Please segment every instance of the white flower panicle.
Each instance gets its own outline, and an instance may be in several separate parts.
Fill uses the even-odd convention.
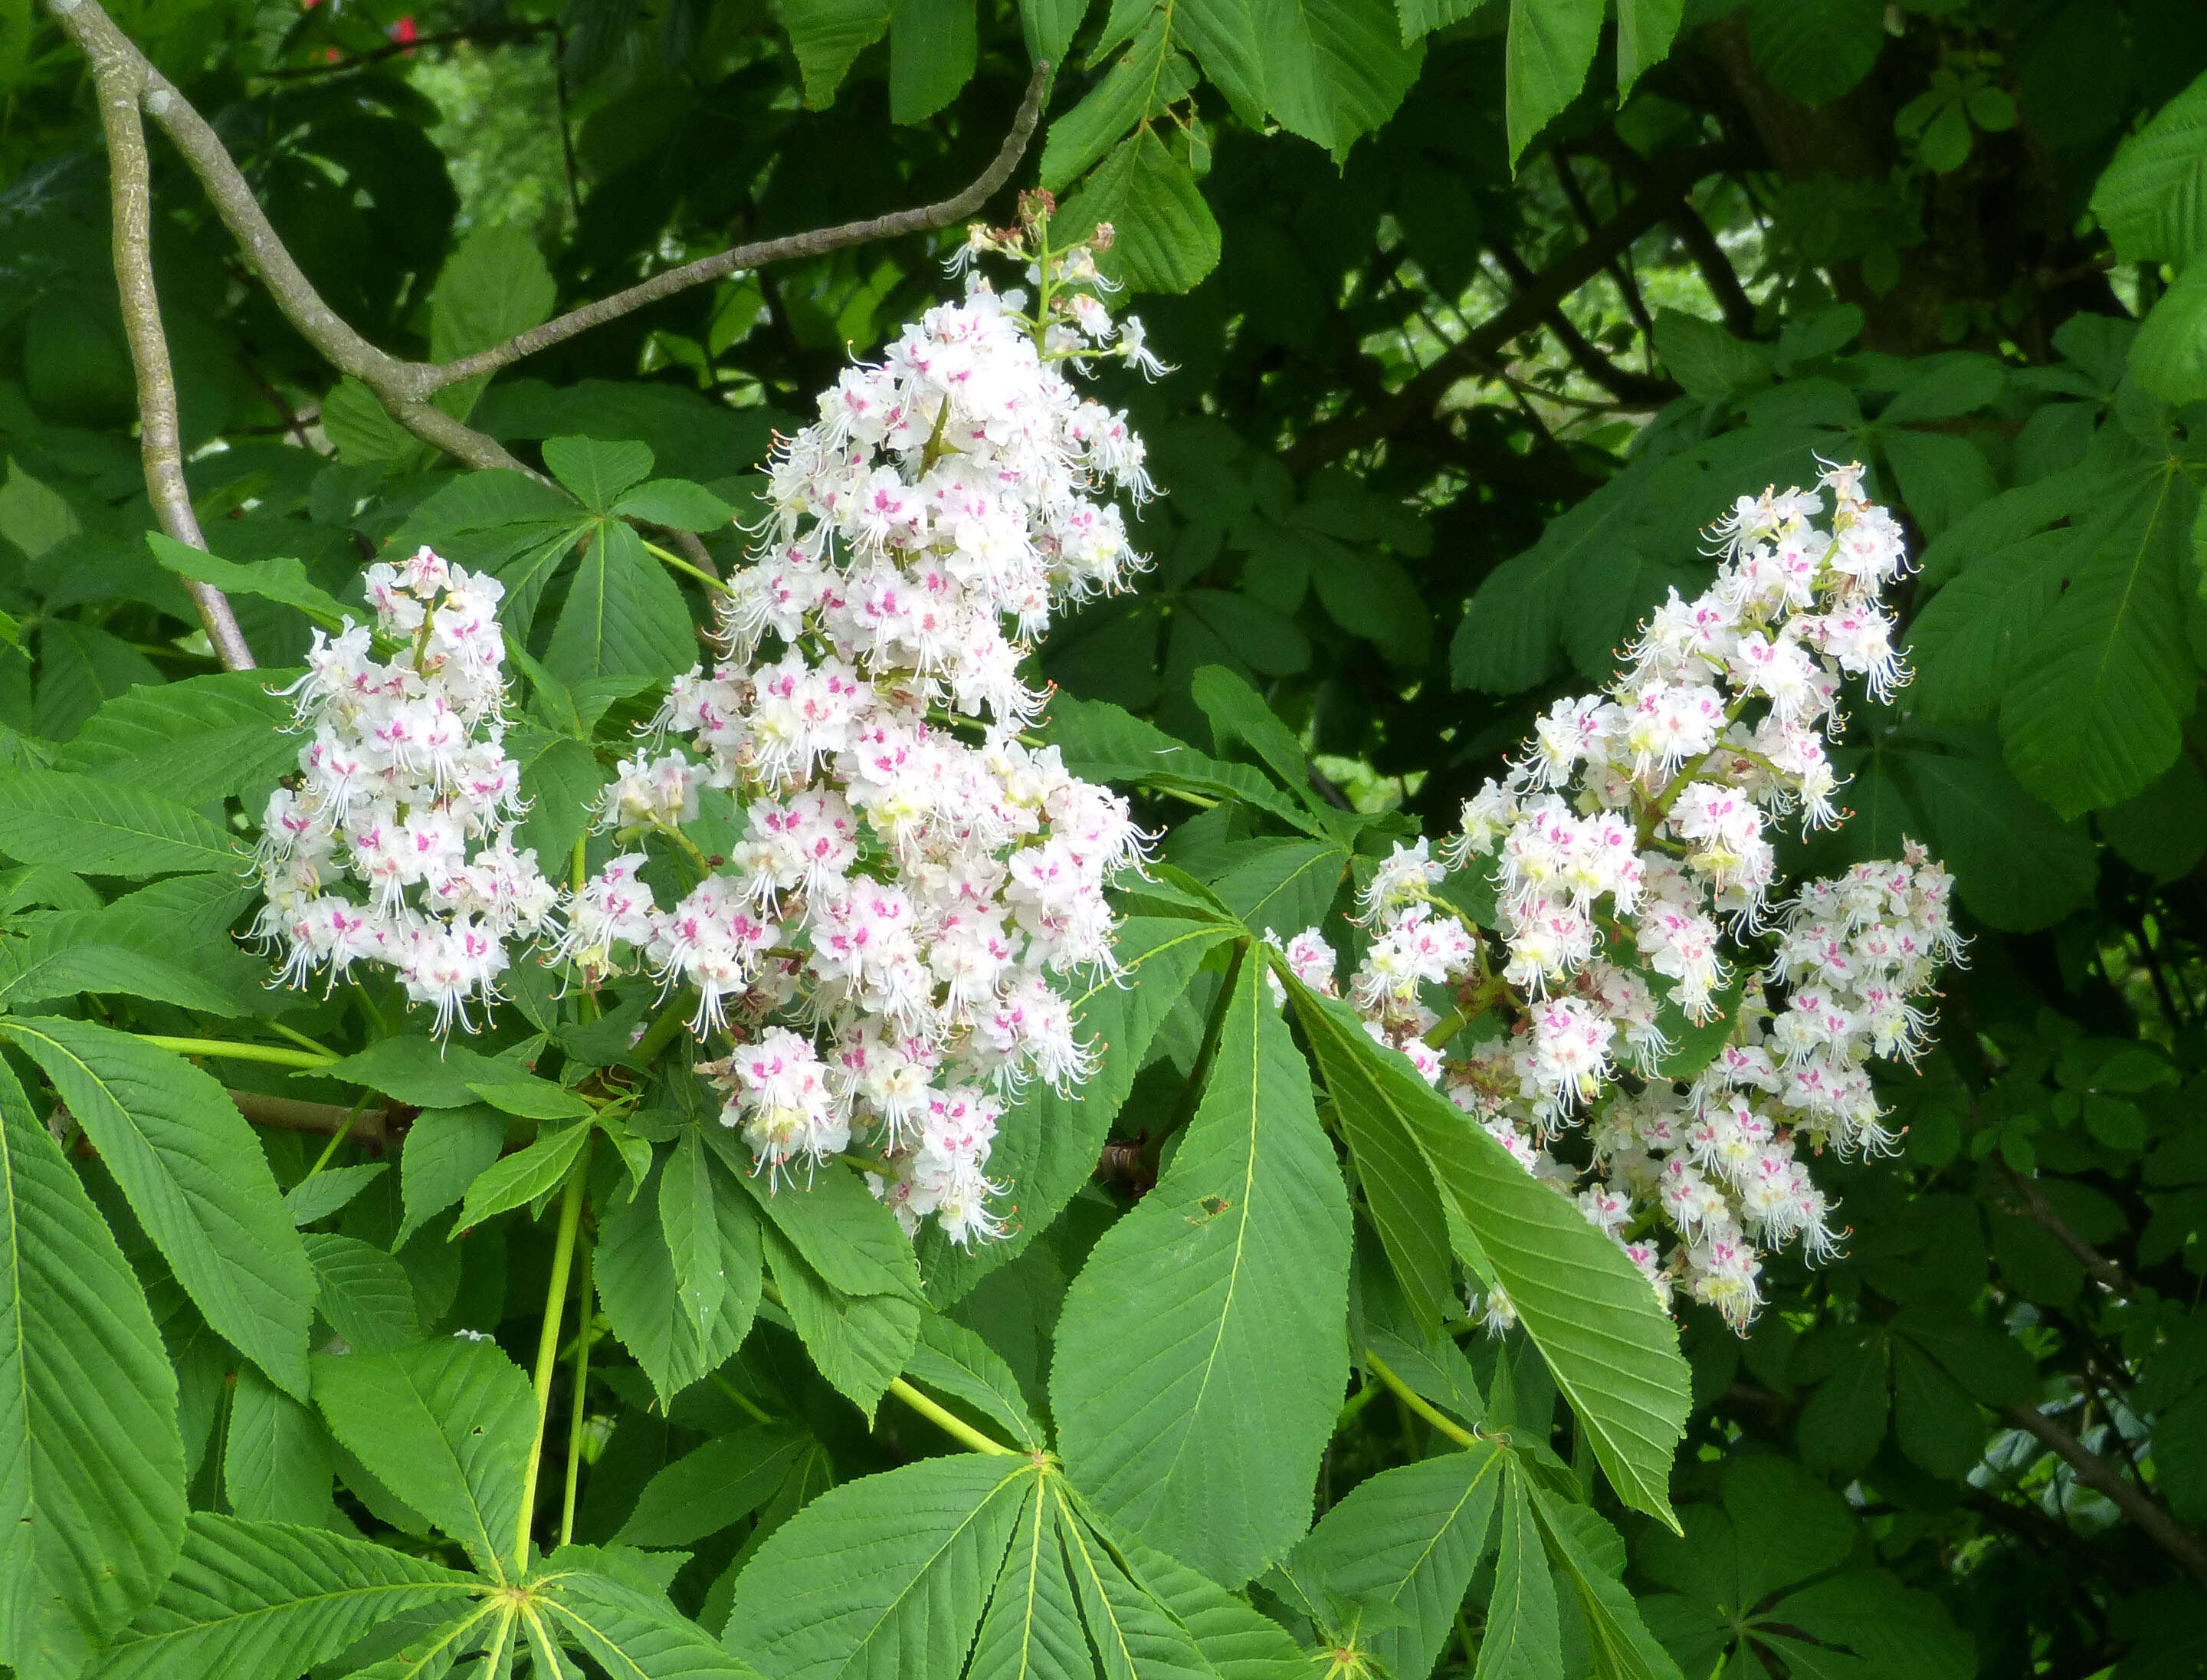
[[[363,960],[394,969],[412,1001],[434,1008],[440,1034],[455,1021],[472,1030],[469,1005],[493,1001],[511,942],[535,939],[557,901],[531,851],[515,848],[512,825],[520,813],[519,769],[503,750],[504,648],[495,612],[504,588],[495,578],[468,573],[424,547],[402,565],[376,564],[365,573],[374,629],[346,620],[335,637],[318,631],[295,694],[298,726],[308,736],[295,785],[278,788],[266,805],[257,860],[266,902],[254,929],[284,953],[282,978],[296,985],[324,970],[333,983]]]
[[[1743,498],[1715,530],[1724,556],[1713,587],[1691,602],[1672,592],[1630,649],[1630,663],[1602,693],[1556,702],[1509,774],[1465,804],[1461,830],[1434,859],[1421,840],[1376,868],[1363,895],[1368,946],[1346,989],[1375,1037],[1398,1048],[1533,1173],[1574,1198],[1588,1219],[1618,1241],[1666,1301],[1678,1288],[1743,1329],[1760,1304],[1761,1253],[1797,1240],[1813,1258],[1835,1248],[1829,1205],[1797,1155],[1830,1145],[1845,1157],[1892,1149],[1867,1067],[1872,1056],[1913,1059],[1929,1023],[1918,1001],[1963,948],[1948,909],[1952,880],[1911,841],[1900,861],[1863,864],[1779,905],[1769,824],[1789,815],[1809,829],[1839,821],[1827,751],[1844,684],[1857,678],[1881,698],[1905,679],[1878,594],[1907,565],[1898,525],[1862,494],[1858,466],[1827,471],[1817,489]],[[1666,1001],[1691,1023],[1731,1022],[1725,1048],[1688,1084],[1664,1077]],[[1484,874],[1496,894],[1493,948],[1456,912],[1444,891],[1450,868]],[[1287,946],[1298,978],[1331,983],[1332,962],[1313,930]],[[1454,1061],[1437,1050],[1474,1021],[1505,1026]],[[1550,1152],[1565,1128],[1584,1125],[1589,1163],[1573,1167]],[[1485,1306],[1491,1324],[1513,1321],[1507,1301]],[[1749,938],[1774,948],[1764,965],[1745,954]]]
[[[678,679],[654,727],[661,745],[624,764],[601,810],[600,826],[635,844],[570,898],[560,952],[592,978],[638,965],[700,998],[691,1030],[731,1045],[703,1069],[725,1093],[724,1123],[742,1128],[762,1169],[778,1180],[866,1143],[870,1181],[910,1230],[928,1215],[960,1243],[1002,1234],[986,1163],[1006,1096],[1030,1079],[1067,1091],[1087,1076],[1092,1060],[1059,983],[1077,972],[1110,972],[1114,919],[1103,889],[1144,845],[1123,800],[1066,772],[1057,753],[1019,738],[1046,701],[1020,673],[1028,645],[1065,601],[1119,589],[1139,567],[1111,491],[1148,495],[1142,445],[1121,416],[1079,395],[1062,367],[1104,352],[1144,362],[1139,328],[1104,311],[1090,248],[1048,249],[1046,200],[1034,197],[1014,229],[978,236],[972,248],[1026,259],[1037,302],[971,278],[963,302],[931,309],[873,365],[852,367],[820,400],[818,421],[778,444],[755,565],[737,574],[721,605],[722,661]],[[706,858],[680,830],[708,787],[735,796],[741,837],[726,858]],[[689,888],[661,905],[641,874],[655,835],[687,855]]]

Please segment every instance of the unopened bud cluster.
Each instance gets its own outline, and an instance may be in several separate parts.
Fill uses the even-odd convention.
[[[1635,1260],[1666,1302],[1676,1288],[1744,1327],[1761,1301],[1760,1253],[1796,1241],[1815,1257],[1834,1248],[1829,1205],[1800,1155],[1829,1145],[1844,1156],[1892,1148],[1867,1066],[1872,1057],[1914,1058],[1928,1021],[1917,1002],[1962,947],[1949,915],[1950,878],[1911,842],[1900,861],[1864,864],[1779,902],[1771,822],[1791,815],[1809,828],[1834,823],[1837,781],[1826,753],[1844,683],[1859,678],[1881,698],[1905,679],[1878,594],[1907,564],[1896,522],[1861,493],[1859,467],[1825,473],[1833,514],[1824,529],[1820,491],[1745,497],[1716,529],[1725,554],[1713,588],[1690,602],[1672,591],[1631,648],[1631,664],[1601,693],[1556,702],[1509,774],[1465,804],[1461,830],[1435,858],[1422,840],[1379,865],[1363,895],[1370,939],[1348,991],[1373,1037],[1400,1049],[1531,1171],[1565,1193]],[[1664,1075],[1678,1021],[1730,1024],[1723,1048],[1687,1081]],[[1332,989],[1336,957],[1314,929],[1288,943],[1286,960],[1305,983]],[[1483,876],[1497,906],[1491,931],[1476,928],[1449,888],[1456,870]],[[1587,1130],[1586,1164],[1567,1165],[1551,1148],[1576,1126]],[[1497,1293],[1486,1302],[1490,1323],[1510,1323],[1510,1305]]]

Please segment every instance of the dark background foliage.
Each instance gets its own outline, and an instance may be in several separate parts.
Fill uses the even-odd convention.
[[[2207,10],[2181,0],[1690,0],[1677,47],[1618,105],[1612,34],[1587,87],[1511,158],[1506,7],[1458,2],[1416,51],[1381,42],[1326,145],[1309,118],[1263,133],[1210,60],[1171,59],[1151,101],[1083,151],[1128,33],[1086,17],[1056,80],[1038,167],[1077,215],[1110,214],[1167,380],[1102,379],[1148,437],[1163,498],[1139,528],[1153,576],[1060,631],[1042,666],[1072,696],[1115,702],[1201,745],[1215,739],[1190,685],[1211,664],[1240,672],[1302,736],[1330,799],[1440,828],[1552,697],[1593,685],[1648,605],[1708,576],[1696,533],[1738,493],[1809,477],[1814,456],[1868,460],[1925,560],[1908,593],[1920,682],[1850,732],[1855,820],[1812,859],[1835,864],[1924,837],[1955,870],[1975,944],[1921,1076],[1891,1089],[1909,1130],[1898,1160],[1821,1165],[1853,1228],[1845,1259],[1812,1271],[1784,1261],[1750,1339],[1688,1312],[1696,1410],[1677,1481],[1689,1542],[1628,1527],[1642,1609],[1688,1673],[1881,1674],[2172,1677],[2207,1665],[2207,1320],[2196,1309],[2207,1271],[2207,785],[2191,727],[2207,637],[2193,529],[2202,467],[2198,313],[2161,312],[2151,357],[2133,356],[2140,317],[2183,289],[2190,247],[2093,205],[2118,144],[2207,72]],[[1024,88],[1037,15],[981,5],[971,47],[918,2],[838,76],[797,58],[824,9],[728,0],[275,4],[158,0],[116,17],[212,121],[313,281],[368,338],[397,353],[444,355],[721,246],[948,195],[992,155]],[[0,715],[15,752],[72,740],[105,700],[213,667],[176,580],[147,556],[131,380],[110,261],[105,161],[80,60],[48,21],[0,11],[0,600],[21,632],[0,662]],[[226,559],[295,556],[332,589],[395,534],[505,565],[528,533],[439,513],[457,473],[332,373],[278,315],[173,152],[154,146],[157,260],[200,517]],[[658,467],[739,504],[774,428],[934,297],[954,236],[867,245],[691,290],[552,349],[475,395],[470,421],[533,465],[547,435],[646,440]],[[737,1392],[659,1408],[635,1366],[607,1366],[577,1532],[610,1538],[655,1473],[759,1408],[812,1420],[798,1468],[703,1539],[675,1593],[690,1609],[727,1590],[726,1566],[822,1485],[907,1457],[926,1426],[891,1416],[870,1432],[772,1331]],[[1057,1300],[1090,1243],[1147,1181],[1176,1089],[1135,1091],[1104,1171],[1060,1223],[961,1307],[1040,1402]],[[1424,1423],[1374,1388],[1326,1457],[1319,1509],[1431,1445]],[[231,1356],[179,1330],[195,1499],[222,1504]],[[541,1289],[541,1239],[520,1229],[496,1264],[471,1254],[464,1287],[513,1302],[517,1348]],[[1536,1366],[1483,1348],[1476,1360],[1526,1431],[1548,1414]],[[305,645],[297,616],[242,599],[246,629],[271,665]],[[1181,827],[1166,855],[1187,859],[1253,830],[1230,806]],[[357,1202],[340,1229],[388,1245],[397,1203]],[[1481,1635],[1477,1591],[1440,1669],[1468,1672]],[[1132,185],[1114,144],[1157,149]],[[310,1159],[278,1136],[279,1178]],[[19,870],[11,909],[41,902]]]

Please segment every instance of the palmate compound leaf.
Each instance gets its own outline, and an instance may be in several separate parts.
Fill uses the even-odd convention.
[[[1284,1551],[1308,1525],[1314,1475],[1346,1383],[1345,1304],[1351,1222],[1338,1164],[1313,1109],[1307,1067],[1266,995],[1262,962],[1245,958],[1222,1003],[1215,1064],[1201,1103],[1159,1183],[1104,1235],[1068,1294],[1060,1327],[1051,1388],[1068,1474],[1099,1509],[1144,1540],[1228,1585],[1246,1581]]]
[[[384,1546],[315,1529],[197,1513],[191,1517],[177,1564],[155,1601],[139,1615],[106,1656],[87,1670],[84,1680],[180,1680],[180,1677],[220,1676],[222,1680],[287,1680],[334,1656],[386,1620],[447,1604],[457,1612],[482,1585],[476,1578]]]
[[[1488,1440],[1474,1449],[1450,1452],[1382,1472],[1361,1483],[1329,1512],[1295,1550],[1297,1569],[1354,1604],[1391,1609],[1401,1617],[1368,1630],[1367,1646],[1399,1680],[1420,1680],[1432,1671],[1480,1558],[1489,1547],[1491,1523],[1507,1449]]]
[[[22,1680],[61,1680],[153,1598],[176,1553],[186,1517],[176,1377],[136,1278],[103,1219],[11,1073],[0,1065],[0,1656]]]
[[[1436,1230],[1462,1229],[1477,1251],[1459,1255],[1474,1270],[1504,1288],[1591,1439],[1598,1462],[1624,1502],[1672,1522],[1666,1483],[1690,1404],[1690,1373],[1678,1350],[1676,1330],[1644,1279],[1613,1242],[1589,1226],[1572,1204],[1528,1175],[1504,1150],[1422,1080],[1401,1054],[1374,1044],[1345,1007],[1283,977],[1337,1109],[1391,1143],[1385,1155],[1358,1156],[1369,1196],[1373,1161],[1402,1175],[1383,1193],[1408,1234],[1387,1242],[1391,1260],[1400,1252],[1427,1265]],[[1436,1226],[1433,1216],[1451,1207],[1457,1217]]]
[[[315,1278],[257,1139],[219,1084],[182,1058],[92,1022],[37,1017],[11,1019],[0,1030],[41,1067],[115,1177],[137,1217],[210,1324],[295,1398],[307,1395],[307,1347]]]
[[[1074,1585],[1067,1571],[1059,1529],[1059,1507],[1047,1478],[1037,1477],[1024,1498],[1006,1559],[979,1630],[966,1680],[1093,1680],[1097,1663],[1087,1641]]]
[[[537,1424],[536,1403],[527,1378],[494,1343],[455,1336],[386,1354],[318,1354],[314,1360],[314,1396],[336,1438],[397,1495],[459,1542],[487,1575],[505,1578],[500,1559],[513,1551],[527,1463]]]
[[[1207,955],[1232,935],[1231,926],[1216,922],[1167,917],[1130,916],[1121,923],[1115,954],[1121,974],[1098,979],[1073,1001],[1077,1031],[1094,1049],[1097,1067],[1089,1081],[1061,1096],[1042,1081],[1032,1081],[1002,1115],[990,1162],[990,1176],[1007,1187],[999,1202],[1011,1227],[1004,1240],[962,1248],[948,1241],[931,1221],[924,1229],[918,1244],[921,1272],[931,1300],[946,1306],[961,1298],[990,1272],[1017,1258],[1091,1177],[1113,1118],[1123,1104],[1158,1029]]]
[[[1047,1472],[1027,1456],[960,1455],[928,1459],[830,1490],[776,1529],[738,1580],[724,1643],[771,1680],[907,1680],[911,1677],[953,1677],[960,1672],[1020,1522]]]

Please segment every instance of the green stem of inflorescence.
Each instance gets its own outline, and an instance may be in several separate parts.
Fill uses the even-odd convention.
[[[587,1141],[562,1190],[559,1218],[534,1375],[534,1388],[537,1413],[536,1430],[527,1463],[516,1532],[513,1565],[517,1577],[526,1574],[535,1501],[548,1423],[551,1387],[556,1363],[561,1322],[581,1223],[584,1186],[591,1151]]]
[[[577,1342],[559,1535],[559,1544],[565,1546],[572,1539],[586,1418],[585,1404],[593,1327],[594,1246],[585,1232],[579,1239],[582,1253],[581,1271],[577,1294]]]
[[[1465,1448],[1479,1446],[1481,1438],[1439,1411],[1413,1390],[1379,1355],[1367,1348],[1366,1361],[1373,1373],[1414,1413],[1440,1433]]]
[[[725,581],[716,577],[671,551],[639,537],[639,541],[645,550],[672,569],[688,576],[714,592],[723,594],[731,593],[731,586]]]

